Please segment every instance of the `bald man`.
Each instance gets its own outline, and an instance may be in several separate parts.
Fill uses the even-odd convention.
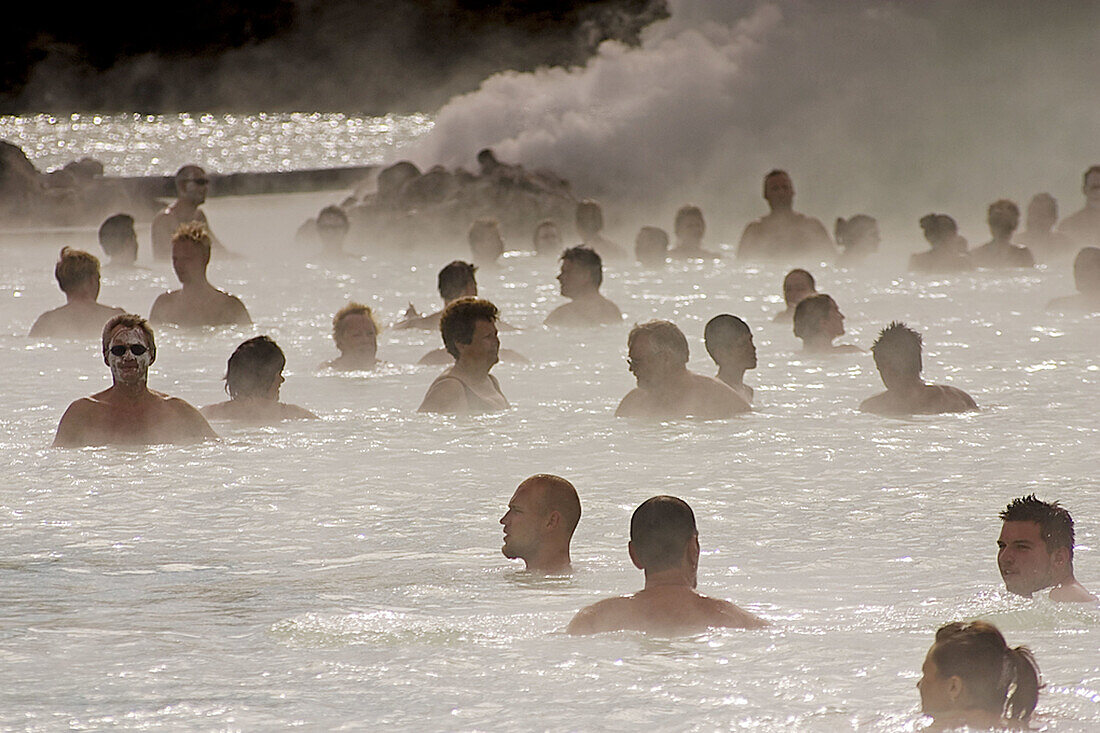
[[[572,571],[569,550],[570,541],[581,517],[581,507],[575,487],[564,478],[547,474],[537,474],[526,479],[519,485],[508,504],[508,510],[499,520],[504,529],[503,555],[510,559],[524,559],[527,571],[549,575],[566,574]]]

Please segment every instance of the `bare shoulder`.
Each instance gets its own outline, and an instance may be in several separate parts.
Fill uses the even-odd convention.
[[[282,408],[282,415],[283,419],[319,419],[318,416],[309,410],[297,405],[283,403]]]
[[[978,408],[975,401],[969,394],[958,388],[947,385],[938,385],[929,385],[932,389],[928,393],[933,399],[935,405],[939,410],[956,412],[977,410]]]
[[[450,375],[448,371],[443,373],[430,386],[418,411],[422,412],[445,413],[457,413],[465,411],[468,407],[465,392],[465,387],[459,379]]]
[[[623,625],[619,621],[625,610],[629,608],[630,597],[615,597],[602,600],[583,608],[576,614],[567,627],[566,632],[572,635],[586,635],[622,629]]]
[[[741,608],[728,601],[706,597],[702,597],[706,609],[711,620],[709,625],[730,628],[760,628],[768,626],[768,622]]]
[[[634,417],[644,415],[643,407],[645,399],[644,392],[639,388],[634,388],[622,399],[617,408],[615,414],[616,417]]]
[[[183,427],[187,428],[187,436],[197,438],[216,438],[217,436],[203,415],[193,406],[181,398],[168,396],[161,393],[154,393],[162,399],[174,417]]]
[[[695,397],[698,404],[695,412],[700,417],[727,417],[734,414],[751,411],[751,405],[729,385],[713,377],[697,374],[692,374]]]
[[[1052,589],[1049,594],[1050,599],[1056,602],[1073,602],[1082,603],[1097,602],[1100,598],[1092,594],[1079,583],[1075,581],[1074,582],[1058,586]]]
[[[251,318],[243,302],[236,296],[230,294],[223,291],[219,291],[222,296],[224,313],[232,322],[244,325],[248,325],[252,323]]]
[[[570,302],[554,308],[544,321],[544,325],[552,326],[569,325],[575,317],[574,312],[576,309],[574,302]]]
[[[87,445],[89,441],[86,436],[86,427],[94,422],[95,416],[100,410],[102,404],[93,397],[85,397],[72,402],[65,411],[57,427],[53,447],[76,447]]]
[[[887,414],[891,411],[889,393],[887,392],[882,392],[866,399],[862,401],[859,407],[859,411],[879,414]]]
[[[609,299],[602,296],[601,309],[601,319],[611,322],[616,322],[621,321],[623,316],[620,308],[613,302]]]

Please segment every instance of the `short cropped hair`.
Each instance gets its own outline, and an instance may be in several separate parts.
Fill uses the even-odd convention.
[[[865,214],[857,214],[847,219],[840,217],[836,219],[834,227],[834,236],[838,244],[846,248],[856,243],[874,229],[879,224],[875,218]]]
[[[641,243],[646,242],[652,243],[656,249],[660,249],[667,250],[669,243],[669,236],[667,232],[659,227],[649,226],[644,226],[640,228],[635,242],[640,245]]]
[[[134,218],[126,213],[120,213],[107,218],[101,225],[98,231],[98,241],[105,252],[110,255],[120,252],[130,241],[134,233]]]
[[[1042,206],[1051,217],[1056,221],[1058,218],[1058,205],[1057,201],[1051,194],[1043,192],[1034,195],[1029,203],[1029,209],[1037,204]]]
[[[1087,184],[1087,179],[1091,174],[1096,173],[1100,174],[1100,164],[1089,167],[1085,172],[1083,176],[1083,186]]]
[[[542,487],[540,495],[540,505],[543,513],[547,514],[552,511],[558,511],[569,536],[573,534],[579,522],[581,515],[581,504],[575,487],[567,480],[559,476],[548,474],[536,474],[524,480],[522,485],[529,485],[536,484]]]
[[[174,181],[177,187],[184,181],[187,174],[195,172],[201,173],[205,175],[205,171],[202,167],[195,164],[187,164],[178,169],[174,176]]]
[[[926,237],[935,238],[942,238],[951,235],[957,234],[958,229],[957,224],[951,216],[944,214],[931,213],[924,216],[919,220],[919,224],[923,231]]]
[[[697,205],[688,204],[681,207],[676,213],[674,221],[674,232],[678,231],[685,220],[692,218],[696,218],[705,223],[702,211]]]
[[[1100,288],[1100,247],[1083,247],[1075,257],[1073,267],[1074,278],[1076,287],[1082,293],[1095,291]]]
[[[445,348],[457,360],[459,356],[458,343],[471,344],[477,321],[484,319],[494,323],[499,316],[499,310],[494,304],[486,300],[469,297],[454,300],[443,309],[440,322],[440,329]]]
[[[697,533],[694,514],[689,505],[681,499],[665,495],[659,495],[646,500],[633,513],[630,524],[630,540],[635,557],[644,570],[656,572],[674,567],[680,562],[686,545]]]
[[[628,336],[628,349],[633,345],[637,338],[643,335],[649,337],[659,350],[666,351],[672,354],[681,362],[686,364],[689,359],[689,347],[686,338],[681,330],[672,322],[665,320],[653,320],[633,327]]]
[[[1045,502],[1037,498],[1035,494],[1014,499],[999,515],[1002,521],[1028,521],[1037,523],[1048,553],[1060,548],[1068,549],[1071,561],[1075,543],[1074,522],[1069,512],[1057,502]]]
[[[153,331],[149,323],[142,317],[135,314],[125,313],[114,316],[107,321],[102,332],[102,350],[105,361],[106,360],[113,332],[118,328],[136,328],[142,331],[146,339],[152,361],[156,356],[156,345]]]
[[[712,359],[716,359],[715,350],[722,347],[732,344],[735,340],[751,334],[751,329],[741,318],[728,314],[721,314],[709,320],[704,329],[704,345]]]
[[[804,277],[808,283],[810,289],[813,290],[816,288],[816,283],[811,273],[804,269],[800,268],[795,268],[788,272],[784,278],[784,290],[788,281],[796,277]]]
[[[602,283],[602,260],[599,254],[589,247],[580,245],[566,249],[559,258],[563,261],[570,261],[582,267],[588,271],[595,286],[599,288]]]
[[[821,322],[835,304],[834,298],[826,294],[817,294],[808,297],[801,301],[796,308],[793,317],[793,325],[794,335],[800,339],[812,336],[819,330]]]
[[[902,322],[894,321],[881,330],[871,349],[876,365],[880,365],[887,362],[896,370],[910,376],[918,376],[922,369],[922,336]]]
[[[171,242],[173,245],[177,242],[189,242],[198,246],[204,251],[207,260],[209,260],[212,245],[212,241],[208,230],[203,224],[195,222],[181,224],[172,237]]]
[[[334,339],[337,337],[341,329],[341,324],[346,317],[353,315],[363,315],[370,319],[374,325],[376,333],[381,332],[381,327],[372,311],[370,307],[357,302],[350,302],[335,313],[332,322]]]
[[[55,267],[55,277],[61,290],[67,293],[89,280],[98,280],[100,276],[100,264],[98,259],[93,255],[87,252],[70,248],[66,246],[60,250],[59,257]]]
[[[603,229],[604,224],[602,208],[597,201],[591,199],[587,199],[578,203],[575,215],[575,223],[578,229],[597,232]]]
[[[262,335],[246,340],[239,345],[228,359],[225,380],[225,388],[232,399],[247,397],[267,391],[285,367],[286,360],[285,355],[276,342],[266,335]]]
[[[344,228],[349,227],[349,220],[347,214],[341,207],[334,205],[330,205],[321,209],[317,217],[318,226],[322,217],[335,218],[340,220]]]
[[[1019,208],[1013,201],[1005,199],[1000,199],[990,204],[987,211],[987,218],[990,225],[996,225],[1014,229],[1018,226],[1020,217],[1020,212]]]
[[[784,170],[780,169],[773,169],[764,175],[763,182],[763,187],[766,193],[766,187],[767,183],[771,178],[776,177],[782,175],[791,178],[788,172]]]
[[[451,301],[465,290],[467,284],[472,283],[476,284],[475,272],[477,268],[472,264],[457,259],[444,267],[438,274],[438,291],[445,301]]]

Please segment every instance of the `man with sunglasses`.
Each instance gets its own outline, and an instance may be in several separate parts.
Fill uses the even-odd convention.
[[[199,208],[205,201],[210,181],[203,169],[196,165],[185,165],[176,172],[174,179],[177,195],[176,201],[155,215],[152,224],[152,240],[153,256],[155,260],[171,260],[172,238],[181,225],[192,223],[200,224],[210,233],[212,249],[222,254],[230,254],[213,233],[203,211]]]
[[[147,389],[148,371],[156,356],[154,336],[149,324],[138,315],[122,314],[111,318],[104,327],[102,338],[104,361],[111,369],[113,384],[108,389],[72,403],[60,420],[53,445],[57,447],[79,447],[92,445],[190,443],[217,437],[203,416],[192,406],[183,400]]]

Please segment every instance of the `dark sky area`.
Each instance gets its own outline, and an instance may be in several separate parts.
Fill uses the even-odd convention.
[[[600,41],[613,38],[635,44],[642,27],[668,13],[663,0],[392,0],[385,2],[353,0],[192,0],[186,3],[123,2],[113,3],[24,3],[0,28],[0,113],[68,112],[77,111],[164,113],[178,111],[343,111],[369,113],[432,111],[454,94],[469,91],[494,71],[583,63]]]

